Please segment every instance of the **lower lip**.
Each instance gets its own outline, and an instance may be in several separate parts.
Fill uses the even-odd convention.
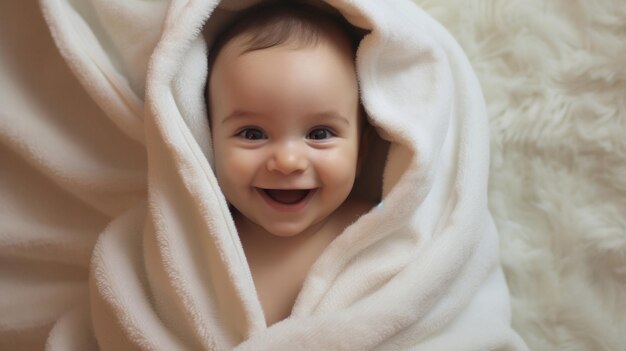
[[[288,212],[292,213],[300,211],[306,207],[315,193],[317,192],[317,189],[310,190],[308,194],[302,200],[297,203],[291,204],[285,204],[278,202],[273,199],[262,190],[257,188],[258,192],[268,205],[277,210],[283,212]]]

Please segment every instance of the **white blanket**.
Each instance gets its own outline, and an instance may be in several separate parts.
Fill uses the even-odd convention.
[[[489,142],[486,115],[480,88],[463,52],[444,28],[408,0],[327,1],[354,24],[370,31],[358,48],[357,67],[364,105],[372,124],[390,145],[384,164],[373,157],[365,167],[374,174],[381,168],[383,205],[361,217],[333,241],[311,269],[289,318],[268,328],[234,224],[210,166],[211,148],[204,99],[206,72],[206,45],[201,32],[211,33],[222,15],[255,1],[224,1],[216,11],[217,1],[182,1],[162,2],[95,0],[89,1],[41,0],[40,4],[57,45],[72,71],[101,110],[83,115],[32,113],[46,118],[2,118],[0,140],[12,150],[2,154],[3,160],[16,165],[6,178],[29,187],[11,191],[0,201],[12,220],[4,223],[0,252],[16,267],[28,260],[68,267],[47,290],[31,289],[43,280],[52,281],[50,274],[3,274],[1,336],[9,339],[38,334],[53,320],[53,328],[44,335],[49,350],[188,350],[525,350],[526,346],[511,328],[508,293],[499,263],[497,233],[487,207],[488,148]],[[57,100],[48,104],[85,104],[86,95],[64,95],[60,86]],[[72,196],[55,194],[46,185],[56,184]],[[40,174],[19,180],[33,166]],[[21,213],[36,214],[35,220],[20,218]],[[31,270],[44,273],[46,267],[37,267]]]

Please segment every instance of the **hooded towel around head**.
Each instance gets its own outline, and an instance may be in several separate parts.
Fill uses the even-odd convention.
[[[358,48],[356,64],[363,104],[371,123],[389,146],[386,156],[375,164],[365,163],[363,172],[382,173],[382,204],[358,219],[331,243],[311,268],[289,318],[267,328],[246,258],[227,204],[211,168],[211,143],[204,96],[207,67],[207,42],[229,14],[259,1],[172,0],[168,5],[158,2],[93,0],[82,4],[68,0],[41,0],[41,6],[60,50],[81,82],[115,124],[129,137],[145,145],[147,152],[147,197],[137,202],[114,199],[102,206],[93,205],[114,218],[98,238],[91,259],[88,302],[57,321],[47,342],[50,350],[98,348],[112,350],[526,350],[524,343],[511,328],[508,293],[499,263],[497,232],[487,206],[489,143],[487,119],[480,87],[462,50],[445,29],[409,0],[326,0],[326,4],[338,10],[350,23],[367,31]]]

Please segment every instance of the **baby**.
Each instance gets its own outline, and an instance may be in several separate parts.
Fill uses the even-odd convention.
[[[209,55],[209,73],[207,92],[214,152],[214,169],[221,188],[232,208],[234,218],[268,325],[288,317],[310,268],[329,243],[357,218],[373,207],[370,202],[355,199],[351,194],[364,152],[364,133],[367,123],[360,103],[358,83],[354,63],[358,39],[343,18],[313,6],[291,1],[264,4],[245,11],[216,38]]]

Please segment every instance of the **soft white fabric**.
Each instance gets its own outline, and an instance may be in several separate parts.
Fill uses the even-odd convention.
[[[22,269],[24,260],[47,261],[68,267],[51,285],[6,266],[2,278],[3,313],[0,328],[7,339],[21,333],[38,333],[52,323],[53,327],[46,337],[48,350],[179,350],[406,350],[526,350],[523,340],[511,329],[508,292],[499,263],[497,232],[487,206],[487,182],[489,166],[489,139],[486,113],[480,87],[463,52],[444,28],[409,0],[327,1],[353,23],[370,31],[358,49],[357,66],[363,101],[370,120],[390,145],[385,164],[365,164],[373,172],[383,166],[382,204],[348,227],[326,250],[312,268],[289,318],[267,328],[235,227],[210,166],[211,150],[203,94],[206,72],[206,46],[201,32],[206,20],[210,25],[228,12],[254,2],[224,1],[216,11],[217,1],[182,1],[162,2],[95,0],[91,1],[41,0],[40,4],[58,48],[75,75],[102,111],[96,110],[84,95],[64,95],[62,89],[45,102],[69,113],[49,116],[45,104],[15,103],[28,118],[3,118],[0,138],[11,150],[2,149],[2,158],[12,165],[6,184],[38,184],[30,188],[11,189],[2,204],[6,216],[0,248],[10,264]],[[29,167],[39,170],[30,181],[10,178],[29,173]],[[54,75],[45,82],[54,91]],[[70,133],[79,125],[81,133]]]

